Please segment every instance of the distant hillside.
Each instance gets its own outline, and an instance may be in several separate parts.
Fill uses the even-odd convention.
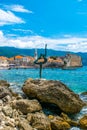
[[[22,49],[11,47],[0,47],[0,56],[12,57],[16,55],[25,55],[28,56],[26,55],[34,56],[35,49]],[[57,56],[63,56],[67,53],[63,51],[57,51],[48,49],[47,52],[47,56],[54,56],[52,55]],[[42,55],[44,53],[44,49],[38,49],[37,52],[38,50],[38,54],[39,56],[42,52]]]
[[[34,56],[34,51],[36,50],[32,49],[20,49],[12,47],[0,47],[0,56],[12,57],[16,55],[22,55],[29,56],[27,55],[31,56]],[[82,57],[83,65],[87,65],[87,53],[80,53],[82,52],[77,53],[62,51],[57,51],[49,49],[47,51],[47,56],[64,56],[68,53],[71,53],[76,54]],[[39,54],[44,53],[44,49],[38,49],[38,55],[41,55]]]

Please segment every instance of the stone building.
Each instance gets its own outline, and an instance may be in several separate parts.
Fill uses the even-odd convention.
[[[9,63],[11,68],[17,67],[18,68],[23,67],[27,67],[32,64],[30,63],[33,63],[34,59],[34,58],[30,56],[26,56],[18,55],[17,56],[9,58]]]
[[[3,56],[0,56],[0,69],[6,68],[10,67],[9,66],[8,58]]]

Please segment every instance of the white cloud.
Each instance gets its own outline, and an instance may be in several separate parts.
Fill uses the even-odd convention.
[[[67,34],[64,35],[65,38],[68,38],[73,37],[71,35]]]
[[[32,34],[34,33],[32,30],[28,29],[29,30],[18,28],[19,29],[15,28],[11,30],[18,31],[26,33],[28,32]]]
[[[24,23],[24,21],[20,18],[18,17],[10,11],[5,11],[1,9],[0,10],[0,26],[11,24],[13,24]]]
[[[25,13],[34,13],[30,10],[25,9],[22,5],[12,5],[8,6],[10,5],[5,5],[5,8],[11,10],[12,11]]]
[[[44,48],[45,44],[47,44],[48,48],[48,49],[61,50],[66,51],[81,52],[87,52],[87,38],[76,37],[62,38],[55,38],[57,39],[43,37],[41,36],[34,36],[18,37],[13,38],[11,37],[5,36],[1,30],[0,32],[0,46],[10,46],[20,48]]]

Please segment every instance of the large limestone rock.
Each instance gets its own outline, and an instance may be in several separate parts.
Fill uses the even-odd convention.
[[[33,112],[37,112],[41,110],[42,110],[42,108],[38,101],[36,100],[35,100],[21,99],[19,100],[15,100],[12,102],[12,106],[14,109],[18,109],[19,110],[24,114],[32,113]]]
[[[36,98],[42,102],[50,103],[55,104],[63,111],[66,113],[75,113],[79,112],[84,105],[85,105],[81,99],[80,100],[79,96],[72,91],[65,85],[59,81],[47,80],[49,81],[45,80],[37,80],[29,79],[26,81],[25,82],[22,89],[25,94],[29,97],[32,98]]]
[[[28,120],[33,128],[35,128],[35,130],[53,130],[51,129],[51,125],[50,121],[42,111],[42,113],[36,112],[37,113],[30,115],[32,114],[28,114],[27,117]]]

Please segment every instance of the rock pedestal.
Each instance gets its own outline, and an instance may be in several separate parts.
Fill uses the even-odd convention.
[[[79,98],[79,96],[69,89],[66,85],[59,81],[47,80],[49,81],[45,80],[37,80],[29,79],[26,81],[25,82],[22,89],[25,94],[30,98],[34,98],[40,100],[38,101],[54,104],[58,106],[58,108],[60,108],[63,112],[68,113],[75,113],[79,112],[84,105],[83,101]]]

